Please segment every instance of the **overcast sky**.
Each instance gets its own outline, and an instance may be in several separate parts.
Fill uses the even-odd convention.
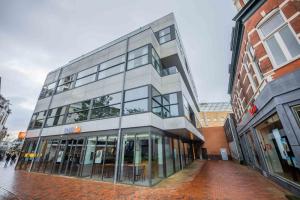
[[[230,101],[227,94],[228,72],[228,65],[230,61],[230,35],[233,24],[232,19],[236,12],[233,6],[232,0],[135,0],[103,1],[56,0],[46,1],[42,0],[34,1],[0,0],[0,75],[2,79],[2,88],[1,93],[10,100],[12,113],[9,117],[6,125],[12,135],[27,128],[32,113],[47,73],[65,64],[69,61],[155,20],[169,13],[174,12],[190,66],[197,89],[200,102]]]

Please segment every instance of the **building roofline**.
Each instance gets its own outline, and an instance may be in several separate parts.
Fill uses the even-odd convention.
[[[229,65],[229,74],[228,90],[228,94],[231,94],[235,77],[238,59],[240,51],[242,40],[244,32],[244,22],[250,18],[257,10],[259,8],[268,0],[250,0],[237,14],[233,19],[236,22],[234,27],[233,28],[231,36],[231,52],[232,50],[231,62]]]
[[[174,19],[175,22],[175,17],[173,12],[170,13],[153,21],[149,23],[122,36],[97,48],[86,53],[80,56],[70,60],[69,62],[53,70],[48,73],[49,74],[56,71],[61,68],[63,68],[67,66],[77,62],[94,54],[99,52],[116,44],[126,40],[127,38],[135,35],[139,33],[148,29],[150,29],[154,32],[151,27],[151,23],[152,24],[168,16],[172,16]]]

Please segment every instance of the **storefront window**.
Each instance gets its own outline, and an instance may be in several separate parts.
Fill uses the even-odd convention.
[[[149,160],[149,133],[139,133],[137,134],[124,134],[123,139],[121,162],[121,170],[120,168],[121,177],[120,181],[122,182],[140,185],[149,185],[149,176],[148,172],[149,164],[148,166]]]
[[[104,162],[103,171],[103,180],[112,182],[114,177],[115,167],[116,157],[117,145],[117,141],[118,137],[116,136],[108,136],[107,140],[107,144],[106,146]]]
[[[152,178],[152,185],[158,182],[163,178],[164,178],[164,171],[163,150],[163,143],[162,136],[153,134],[151,136],[151,146],[152,150],[151,161],[152,170],[151,174]]]
[[[178,139],[173,139],[174,149],[174,157],[175,167],[175,171],[179,171],[180,169],[180,158],[179,151],[180,153],[179,148]]]
[[[166,175],[169,176],[173,174],[174,172],[173,154],[172,142],[172,138],[166,137],[165,138],[165,151],[166,167]]]
[[[85,150],[83,161],[83,165],[81,175],[83,177],[87,177],[91,175],[93,163],[94,158],[95,154],[95,150],[97,139],[97,137],[89,137],[87,140]]]
[[[268,166],[271,172],[275,174],[295,182],[299,183],[300,177],[299,169],[300,167],[299,163],[296,161],[295,156],[289,142],[288,138],[285,133],[285,131],[282,126],[281,122],[277,114],[275,114],[266,120],[262,123],[256,128],[258,133],[261,145],[265,155]]]
[[[253,134],[253,133],[249,131],[247,134],[247,135],[249,146],[250,150],[249,148],[251,155],[252,153],[252,158],[254,163],[253,163],[255,166],[260,168],[261,167],[261,163],[260,159],[259,154],[255,145]]]

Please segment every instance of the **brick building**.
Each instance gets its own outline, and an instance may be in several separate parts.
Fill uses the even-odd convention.
[[[237,124],[237,133],[241,142],[241,146],[245,157],[245,162],[260,171],[267,176],[294,192],[300,193],[300,97],[300,1],[296,0],[233,0],[234,4],[237,8],[238,12],[234,18],[235,24],[232,33],[231,47],[232,53],[231,63],[229,67],[230,76],[229,81],[228,92],[231,96],[231,102]]]
[[[205,138],[205,142],[202,147],[202,153],[204,159],[211,159],[215,160],[222,159],[221,151],[225,151],[227,155],[231,156],[231,150],[230,150],[225,132],[224,125],[226,119],[230,112],[232,113],[231,105],[226,102],[217,102],[213,103],[199,103],[200,112],[199,113],[201,126],[200,131]]]

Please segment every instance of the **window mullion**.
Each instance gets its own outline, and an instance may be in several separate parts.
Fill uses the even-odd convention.
[[[275,38],[283,52],[287,59],[287,60],[291,60],[293,58],[288,49],[280,34],[278,33],[280,32],[276,32],[274,35]]]

